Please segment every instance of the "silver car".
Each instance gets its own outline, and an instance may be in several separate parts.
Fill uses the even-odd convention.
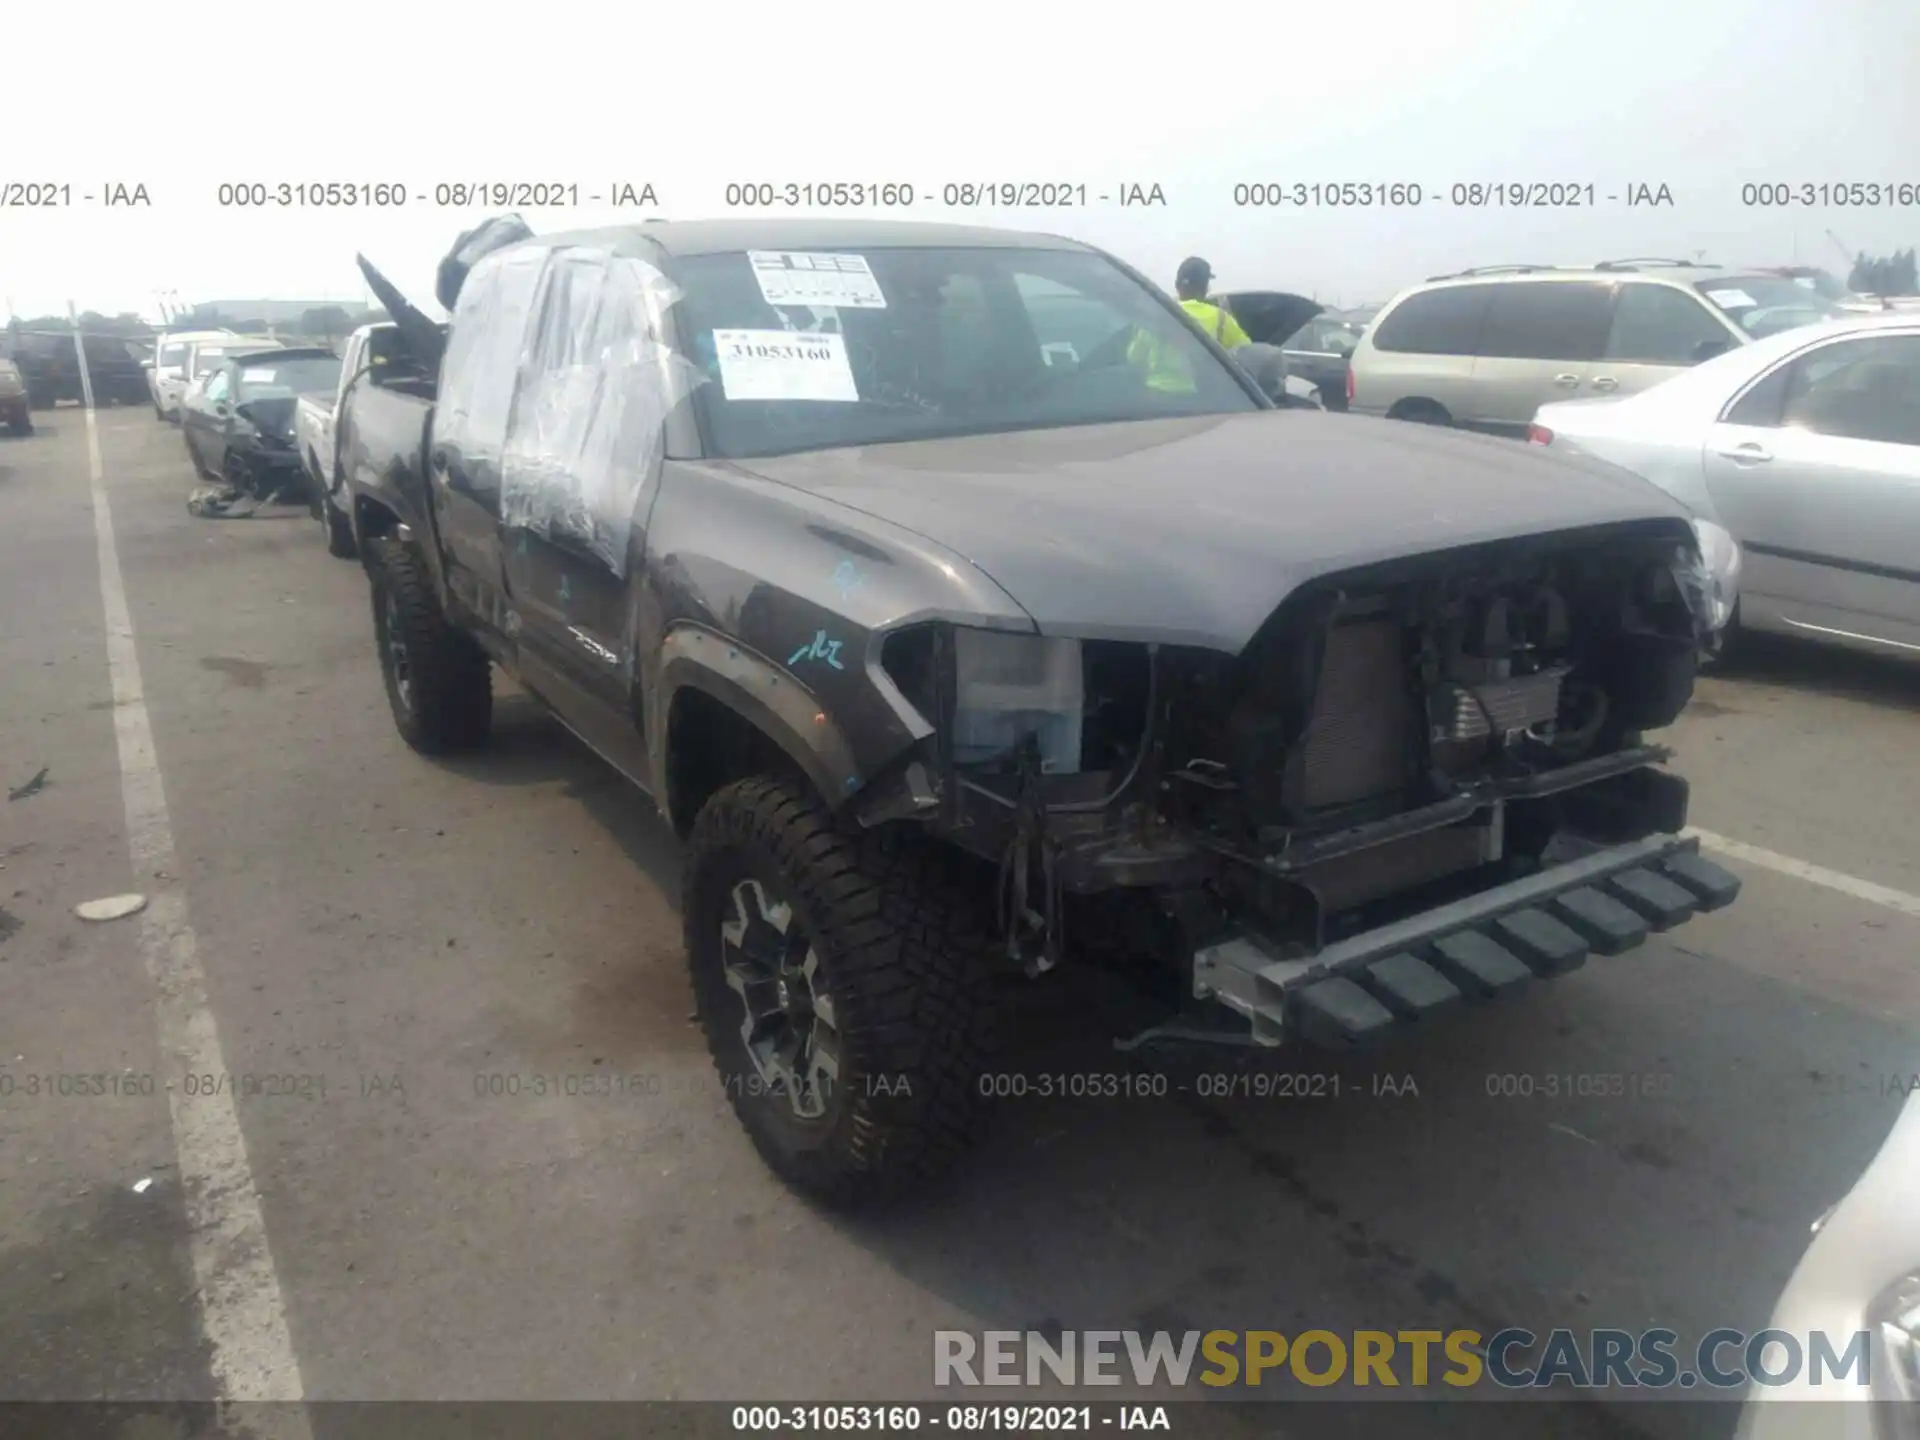
[[[1848,1195],[1815,1225],[1815,1237],[1777,1304],[1768,1327],[1807,1342],[1821,1334],[1834,1354],[1844,1353],[1861,1333],[1867,1335],[1864,1376],[1856,1368],[1817,1385],[1807,1367],[1789,1383],[1753,1385],[1736,1432],[1736,1440],[1911,1440],[1920,1435],[1920,1206],[1920,1090],[1912,1093],[1871,1165]]]
[[[1757,341],[1635,396],[1542,405],[1529,435],[1535,443],[1574,448],[1636,472],[1737,538],[1743,555],[1735,625],[1748,630],[1796,634],[1852,648],[1920,659],[1920,314],[1893,312],[1804,327]]]

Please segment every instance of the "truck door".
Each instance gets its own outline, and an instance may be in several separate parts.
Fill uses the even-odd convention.
[[[635,678],[632,596],[640,580],[646,512],[662,450],[665,390],[647,298],[648,267],[600,249],[556,249],[543,276],[506,448],[503,529],[507,589],[520,620],[523,676],[594,748],[643,787],[647,782],[644,746],[632,700]]]
[[[547,251],[538,249],[492,257],[476,269],[460,295],[445,354],[431,430],[427,438],[428,487],[445,562],[448,586],[458,600],[492,627],[512,638],[516,629],[504,585],[500,532],[502,463],[530,319]]]

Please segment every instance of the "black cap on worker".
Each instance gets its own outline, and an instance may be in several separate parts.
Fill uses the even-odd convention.
[[[1182,291],[1190,291],[1196,294],[1204,293],[1213,276],[1210,266],[1206,260],[1196,256],[1184,260],[1179,266],[1176,277],[1176,288]]]

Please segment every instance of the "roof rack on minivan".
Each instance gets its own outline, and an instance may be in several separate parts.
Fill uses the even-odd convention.
[[[1429,276],[1426,283],[1432,283],[1445,280],[1503,273],[1524,273],[1555,270],[1562,268],[1557,266],[1525,263],[1519,264],[1503,264],[1468,268],[1454,273]]]
[[[1599,271],[1634,270],[1644,266],[1708,269],[1721,268],[1717,263],[1662,257],[1629,257],[1599,262],[1594,268]]]

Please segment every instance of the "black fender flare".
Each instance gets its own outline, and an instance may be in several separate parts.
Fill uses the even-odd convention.
[[[668,732],[676,697],[682,689],[693,688],[729,708],[779,747],[809,779],[828,808],[839,809],[860,787],[862,776],[844,732],[805,686],[773,661],[730,638],[699,624],[683,623],[669,630],[662,642],[652,711],[659,731],[651,750],[653,792],[669,814],[673,803],[668,772],[673,737]]]

